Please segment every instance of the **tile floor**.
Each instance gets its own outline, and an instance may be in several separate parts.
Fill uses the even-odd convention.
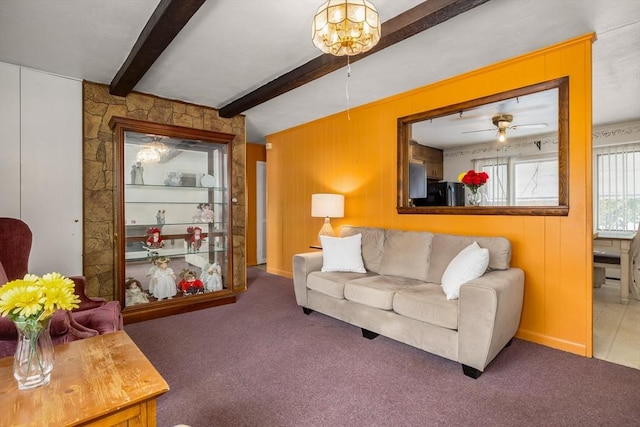
[[[627,306],[619,303],[619,280],[608,279],[602,287],[594,289],[593,308],[593,357],[640,370],[640,300],[631,299]]]

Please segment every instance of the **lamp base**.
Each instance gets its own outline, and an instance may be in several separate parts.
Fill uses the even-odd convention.
[[[321,244],[320,236],[326,236],[335,237],[335,233],[331,225],[329,217],[325,217],[325,221],[318,234],[318,240]]]

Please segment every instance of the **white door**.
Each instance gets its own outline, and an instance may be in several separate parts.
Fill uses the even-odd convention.
[[[256,214],[257,224],[256,249],[257,263],[262,264],[266,263],[266,162],[258,161],[256,164],[256,175],[257,179],[256,188]]]
[[[21,219],[29,226],[33,234],[33,241],[29,265],[32,274],[42,274],[54,271],[68,276],[82,274],[82,151],[82,81],[28,69],[21,68],[20,93],[20,151]]]

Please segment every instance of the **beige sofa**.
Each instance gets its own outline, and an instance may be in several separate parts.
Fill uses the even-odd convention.
[[[500,237],[476,237],[364,227],[345,226],[339,231],[344,241],[360,238],[360,253],[366,272],[321,271],[333,253],[326,253],[327,260],[323,261],[323,252],[312,252],[293,255],[293,277],[296,300],[306,315],[316,311],[362,328],[362,335],[371,339],[380,334],[462,364],[464,374],[476,379],[503,348],[509,345],[519,326],[523,299],[524,274],[521,269],[510,267],[511,245],[507,239]],[[474,242],[488,250],[488,266],[482,275],[459,286],[459,299],[447,299],[441,281],[450,263],[467,247]],[[324,251],[328,251],[330,246],[324,245]],[[466,267],[457,271],[464,273]],[[452,268],[446,273],[451,276]]]

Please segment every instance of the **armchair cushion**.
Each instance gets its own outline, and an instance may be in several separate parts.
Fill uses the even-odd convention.
[[[87,328],[77,323],[73,318],[70,312],[63,310],[57,310],[52,317],[50,327],[50,333],[53,345],[65,343],[80,339],[96,336],[99,334],[97,330]],[[7,317],[0,317],[0,358],[12,355],[15,351],[17,345],[18,333],[14,323]]]
[[[107,301],[103,298],[94,297],[90,297],[86,295],[86,280],[84,276],[74,276],[69,278],[74,281],[75,287],[75,293],[80,299],[79,307],[73,310],[75,312],[87,310],[100,307],[104,305]]]
[[[74,321],[87,328],[97,331],[100,335],[117,331],[123,329],[123,321],[120,304],[118,301],[110,301],[99,307],[88,310],[78,311],[71,312]]]
[[[5,271],[3,267],[1,260],[0,262],[0,286],[2,286],[8,282],[9,281]]]

